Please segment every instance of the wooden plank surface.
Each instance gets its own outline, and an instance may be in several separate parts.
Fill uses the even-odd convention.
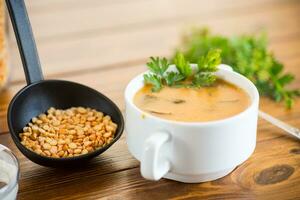
[[[148,57],[154,55],[172,55],[172,50],[179,42],[180,33],[192,25],[208,25],[214,32],[229,35],[243,33],[253,33],[264,29],[270,37],[270,47],[274,53],[286,66],[286,70],[296,74],[296,80],[292,87],[300,87],[300,2],[295,0],[255,0],[251,1],[219,0],[206,1],[190,0],[183,1],[175,0],[104,0],[100,1],[96,0],[26,0],[43,67],[46,77],[76,81],[94,88],[111,98],[124,111],[123,91],[126,85],[134,76],[145,70],[144,64]],[[148,181],[142,178],[139,171],[139,163],[129,154],[126,144],[126,132],[112,148],[94,160],[87,167],[61,170],[42,167],[33,163],[24,157],[17,149],[10,138],[6,123],[6,113],[9,101],[16,92],[25,85],[23,72],[21,67],[17,49],[12,34],[11,59],[13,68],[11,85],[0,94],[0,143],[6,145],[15,152],[20,162],[21,172],[19,199],[188,199],[300,199],[300,143],[288,136],[282,131],[262,120],[259,120],[257,146],[252,157],[236,169],[230,175],[215,181],[199,184],[185,184],[163,179],[157,182]],[[282,106],[263,97],[259,108],[295,126],[300,128],[300,99],[297,99],[293,110],[287,110]],[[271,172],[272,177],[264,176],[265,172]]]
[[[58,30],[64,30],[67,28],[60,28],[68,22],[61,23],[58,18],[54,22],[44,23],[37,23],[34,19],[43,19],[45,13],[40,13],[31,15],[34,32],[37,38],[37,43],[45,74],[55,76],[74,71],[83,73],[89,69],[102,68],[119,65],[120,67],[125,63],[137,62],[142,63],[151,55],[170,55],[178,42],[181,32],[191,25],[209,25],[216,33],[233,34],[248,32],[252,33],[260,29],[268,31],[272,44],[271,48],[277,53],[281,51],[280,59],[290,53],[295,54],[300,51],[296,46],[300,43],[298,35],[300,31],[298,14],[300,10],[300,6],[294,0],[289,4],[283,3],[286,1],[275,1],[275,4],[268,4],[263,1],[254,2],[253,8],[257,4],[257,9],[250,9],[246,16],[241,10],[249,9],[247,4],[225,12],[221,14],[219,10],[212,10],[212,12],[206,15],[201,13],[202,5],[192,6],[199,1],[195,0],[191,3],[188,3],[184,10],[188,10],[193,7],[199,7],[199,11],[194,9],[194,14],[185,18],[173,19],[149,22],[145,21],[141,21],[133,26],[122,25],[123,28],[116,28],[111,31],[105,32],[101,32],[96,28],[92,30],[86,28],[80,31],[81,24],[85,24],[82,20],[77,23],[71,23],[77,27],[77,31],[71,32],[67,36],[59,35],[46,36],[50,30],[48,32],[47,26],[51,26],[52,32]],[[24,79],[20,63],[20,59],[12,59],[15,72],[13,77],[13,81],[19,81]],[[276,45],[276,41],[280,43],[282,39],[286,40],[294,46],[288,45],[282,46]],[[18,55],[16,45],[11,50],[14,55]],[[164,3],[164,10],[168,9],[168,5],[174,5],[171,3]],[[97,21],[91,17],[85,16],[88,20]],[[135,9],[131,9],[130,12],[134,13]],[[72,20],[72,15],[67,18]],[[64,16],[62,10],[60,16]],[[181,15],[187,14],[184,11]],[[109,20],[109,25],[113,26]]]

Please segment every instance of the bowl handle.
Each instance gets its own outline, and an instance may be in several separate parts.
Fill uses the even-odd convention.
[[[164,176],[170,169],[171,165],[167,158],[165,156],[167,152],[165,147],[169,147],[167,145],[170,141],[171,137],[169,133],[163,131],[159,131],[154,133],[149,137],[147,138],[144,145],[143,144],[143,149],[141,161],[141,173],[144,178],[151,180],[158,180]]]

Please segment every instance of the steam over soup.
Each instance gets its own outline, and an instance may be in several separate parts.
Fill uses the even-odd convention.
[[[230,117],[239,113],[246,109],[250,104],[250,98],[246,92],[234,85],[223,80],[218,79],[212,86],[199,88],[184,88],[164,87],[158,92],[151,92],[152,85],[146,85],[137,92],[134,97],[134,102],[137,107],[146,112],[158,117],[171,120],[190,122],[201,122],[218,120]]]

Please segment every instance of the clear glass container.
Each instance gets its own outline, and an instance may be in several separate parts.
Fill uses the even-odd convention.
[[[3,200],[15,200],[17,195],[18,190],[19,172],[19,164],[17,159],[11,151],[6,147],[0,144],[0,199]]]

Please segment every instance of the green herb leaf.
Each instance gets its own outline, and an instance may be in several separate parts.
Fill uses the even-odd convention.
[[[150,57],[150,62],[147,63],[148,69],[153,73],[161,77],[165,76],[164,75],[164,74],[168,68],[169,64],[167,59],[165,58],[160,59],[159,57],[153,58],[155,57]]]
[[[270,73],[274,76],[275,76],[281,73],[283,69],[283,65],[277,62],[275,62],[274,61],[273,66],[274,67],[270,68]]]
[[[168,72],[166,76],[165,75],[165,80],[167,85],[170,86],[177,84],[178,82],[183,80],[185,77],[183,75],[176,72],[175,72],[171,71],[173,72]]]
[[[214,50],[209,50],[207,54],[202,56],[199,60],[197,64],[198,64],[198,71],[203,72],[213,72],[217,71],[217,67],[221,62],[221,50],[219,49],[212,49]]]
[[[189,77],[192,73],[192,70],[189,62],[185,60],[185,58],[183,54],[179,52],[177,52],[175,57],[174,60],[174,64],[175,64],[178,71],[181,75],[185,78]]]
[[[290,74],[285,74],[281,76],[278,80],[279,84],[284,86],[290,83],[294,80],[294,76]]]
[[[153,92],[157,92],[157,91],[161,90],[162,86],[161,80],[157,75],[153,74],[145,74],[144,76],[144,80],[146,84],[151,84],[153,86],[152,89]]]
[[[216,76],[210,73],[198,73],[196,74],[195,75],[193,81],[193,86],[198,87],[208,86],[212,84],[212,83],[216,81]]]

